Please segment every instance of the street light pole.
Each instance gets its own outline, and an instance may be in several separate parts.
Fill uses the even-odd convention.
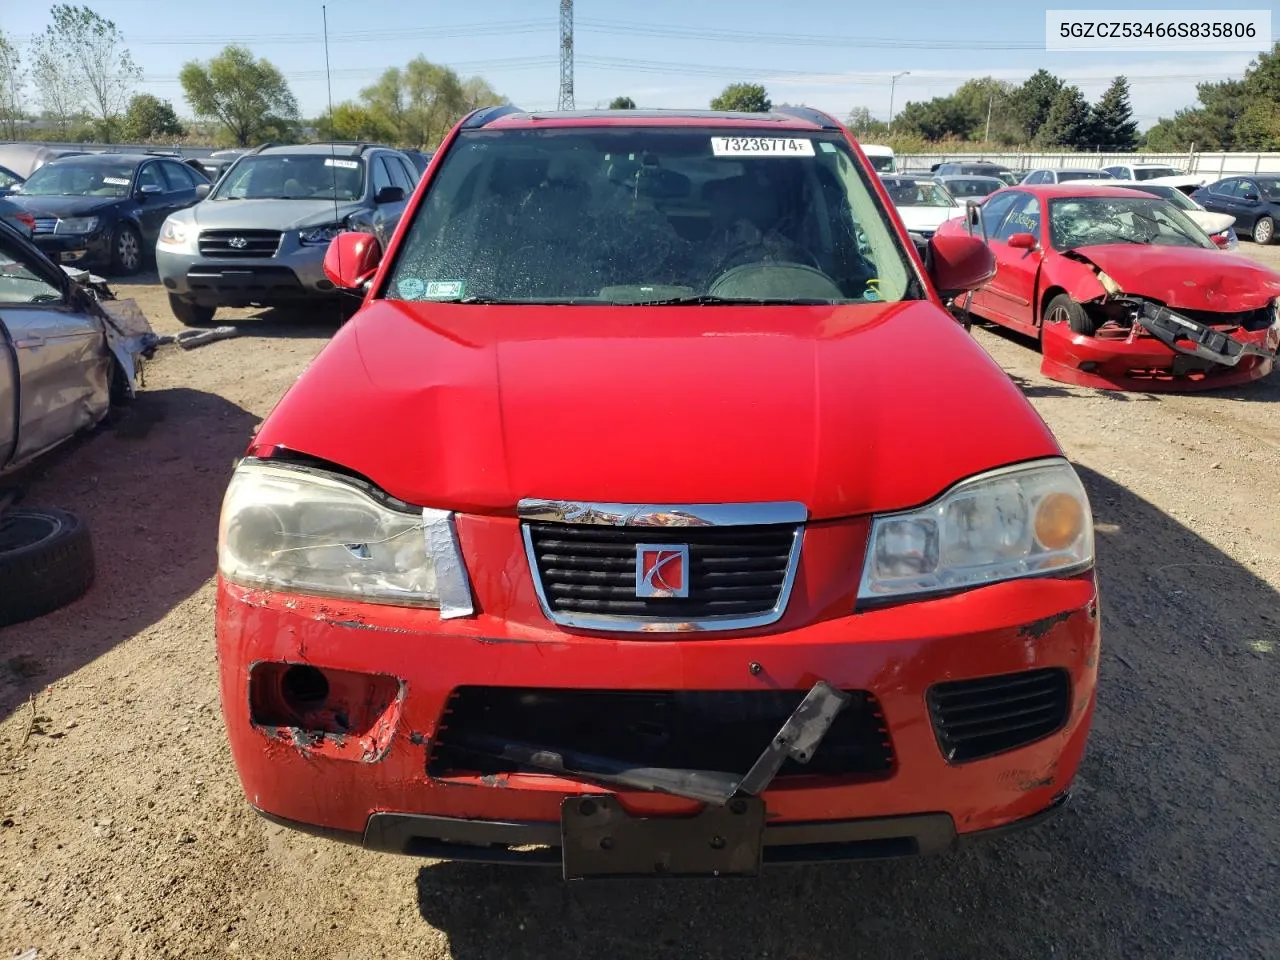
[[[894,116],[894,96],[897,80],[901,77],[909,75],[910,71],[905,71],[891,76],[891,91],[889,109],[889,128],[891,132]]]

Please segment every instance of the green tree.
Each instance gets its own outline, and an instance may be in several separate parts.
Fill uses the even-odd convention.
[[[450,128],[464,115],[474,109],[500,102],[503,98],[495,92],[483,78],[473,77],[464,81],[451,69],[418,57],[402,68],[389,68],[371,85],[360,92],[360,102],[386,130],[394,131],[391,138],[404,146],[431,147],[437,145]]]
[[[385,118],[365,105],[350,100],[337,105],[331,114],[321,118],[316,125],[320,136],[326,139],[389,142],[397,142],[398,132]]]
[[[173,138],[186,136],[186,131],[169,101],[160,99],[150,94],[137,94],[130,101],[122,122],[121,131],[123,138],[130,141],[146,141],[159,138]]]
[[[1175,113],[1174,117],[1161,120],[1148,131],[1145,139],[1148,149],[1164,151],[1199,149],[1212,151],[1237,149],[1238,144],[1237,127],[1253,102],[1244,79],[1196,85],[1200,106],[1186,108]]]
[[[851,109],[845,121],[845,125],[856,138],[863,140],[876,136],[884,136],[889,132],[887,122],[875,119],[870,109],[864,106],[860,106]]]
[[[921,102],[908,102],[894,119],[895,132],[917,135],[928,141],[936,141],[944,139],[969,139],[980,121],[971,107],[963,103],[954,96],[947,96]]]
[[[1027,79],[1024,83],[1013,91],[1010,97],[1010,104],[1012,115],[1020,125],[1025,138],[1024,142],[1031,142],[1035,140],[1042,125],[1046,122],[1055,99],[1064,87],[1063,81],[1042,68]]]
[[[25,85],[25,75],[17,45],[9,40],[0,31],[0,133],[10,139],[17,139],[17,125],[23,118],[23,93]]]
[[[1055,97],[1047,117],[1037,133],[1035,142],[1041,147],[1066,147],[1075,148],[1088,145],[1091,123],[1089,104],[1076,86],[1065,86]]]
[[[773,107],[764,86],[758,84],[736,83],[727,86],[710,104],[711,110],[739,112],[768,112]]]
[[[1239,119],[1236,130],[1237,148],[1249,150],[1270,151],[1280,149],[1280,43],[1276,43],[1270,53],[1264,53],[1252,62],[1242,81],[1247,91],[1249,102]]]
[[[94,117],[100,137],[109,142],[116,136],[120,116],[126,107],[133,88],[143,75],[125,45],[123,35],[112,21],[105,19],[86,6],[56,4],[51,9],[51,22],[37,44],[37,75],[56,89],[48,99],[61,120],[73,112],[84,111]]]
[[[609,105],[609,110],[632,110],[636,109],[636,104],[634,100],[626,95],[613,98]]]
[[[297,102],[281,72],[266,59],[255,59],[246,47],[232,44],[207,63],[192,61],[183,66],[180,77],[185,96],[197,117],[217,119],[237,146],[244,146],[270,139],[287,139],[292,136],[299,117]]]
[[[1129,96],[1129,85],[1125,76],[1117,76],[1090,111],[1089,136],[1092,145],[1115,151],[1132,151],[1137,143],[1137,122],[1133,119]]]

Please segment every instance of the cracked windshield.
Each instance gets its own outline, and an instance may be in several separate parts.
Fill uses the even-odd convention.
[[[391,299],[584,303],[776,302],[839,303],[901,300],[911,293],[905,250],[894,237],[846,143],[839,136],[807,134],[775,138],[726,136],[713,130],[663,131],[644,129],[464,134],[452,148],[408,234],[386,293]]]

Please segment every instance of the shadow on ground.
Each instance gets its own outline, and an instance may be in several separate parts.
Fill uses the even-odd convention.
[[[1280,770],[1273,730],[1280,707],[1280,596],[1269,584],[1150,504],[1099,474],[1081,471],[1096,510],[1104,615],[1104,652],[1094,733],[1071,808],[1041,828],[929,860],[774,869],[757,881],[636,881],[565,885],[554,871],[440,863],[419,870],[417,895],[422,918],[448,935],[454,958],[591,957],[949,958],[1152,957],[1194,960],[1276,956],[1274,892],[1280,881],[1280,826],[1273,811]]]
[[[142,391],[136,401],[91,435],[64,446],[15,479],[30,490],[25,502],[32,506],[56,506],[72,510],[86,519],[94,539],[97,574],[95,584],[83,598],[59,611],[30,622],[0,629],[0,718],[6,717],[34,692],[68,674],[158,621],[214,575],[218,514],[234,458],[241,454],[257,421],[253,415],[215,395],[188,389]]]

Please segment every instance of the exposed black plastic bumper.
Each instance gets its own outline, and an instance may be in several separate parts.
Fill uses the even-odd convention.
[[[1071,794],[1066,791],[1036,815],[993,829],[958,835],[950,814],[936,813],[837,821],[773,824],[764,828],[763,863],[770,865],[869,860],[932,855],[1041,825],[1069,805]],[[282,826],[379,851],[455,861],[559,867],[562,863],[560,822],[512,822],[469,820],[413,814],[379,813],[370,816],[364,834],[318,828],[258,811],[265,819]]]

